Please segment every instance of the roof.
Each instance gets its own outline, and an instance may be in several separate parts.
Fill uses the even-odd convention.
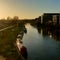
[[[45,13],[42,15],[60,15],[60,13]]]

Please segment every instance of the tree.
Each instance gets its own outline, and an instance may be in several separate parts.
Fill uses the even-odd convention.
[[[10,18],[8,15],[7,20],[11,20],[11,16]]]
[[[18,16],[14,16],[13,18],[14,20],[18,20],[20,18]]]

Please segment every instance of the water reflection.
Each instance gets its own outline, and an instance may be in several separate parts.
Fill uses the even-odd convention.
[[[17,34],[17,38],[20,38],[22,41],[22,39],[24,35],[24,32],[26,34],[27,33],[27,29],[26,29],[25,25],[20,25],[19,27],[19,31],[20,31],[18,35]]]
[[[58,41],[60,41],[60,30],[58,29],[53,29],[50,27],[44,27],[38,26],[38,27],[35,25],[31,25],[34,27],[38,30],[38,33],[43,35],[44,36],[49,36],[49,37],[54,39]]]
[[[30,24],[24,24],[26,25],[22,24],[18,27],[15,27],[11,29],[4,31],[0,32],[0,59],[5,60],[22,60],[20,56],[20,52],[21,54],[24,58],[25,59],[27,60],[28,57],[28,60],[52,60],[52,59],[56,60],[60,59],[60,42],[59,43],[60,40],[60,32],[57,30],[52,31],[54,30],[50,30],[50,28],[46,28],[48,27],[44,28],[40,27],[42,26],[38,27],[35,25],[32,24],[34,23]],[[57,41],[58,39],[59,41]]]
[[[27,60],[28,52],[27,54],[27,49],[23,44],[22,39],[24,35],[24,32],[26,35],[27,31],[27,30],[23,24],[22,28],[17,36],[16,41],[16,46],[18,50],[18,52],[21,56],[22,54],[22,57],[26,60]]]
[[[49,30],[48,29],[48,28],[37,27],[36,25],[27,24],[25,25],[27,29],[28,34],[27,32],[26,36],[25,34],[22,40],[23,41],[25,46],[27,47],[28,51],[28,60],[53,60],[51,59],[56,60],[60,59],[60,42],[58,41],[54,41],[56,40],[58,40],[53,38],[54,36],[52,35],[55,35],[54,32],[53,32]]]
[[[17,38],[16,41],[16,46],[18,50],[19,54],[21,54],[24,59],[27,60],[27,56],[28,56],[27,52],[27,48],[24,46],[22,41],[20,40],[22,39]]]

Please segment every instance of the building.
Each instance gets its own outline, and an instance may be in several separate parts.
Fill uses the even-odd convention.
[[[41,17],[41,23],[45,24],[53,22],[51,23],[55,24],[60,24],[60,13],[44,13]]]

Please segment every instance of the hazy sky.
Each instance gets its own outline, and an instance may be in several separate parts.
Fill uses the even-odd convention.
[[[60,0],[0,0],[0,18],[5,18],[9,16],[11,17],[15,16],[19,16],[19,18],[23,19],[26,18],[30,18],[28,19],[33,18],[35,18],[41,15],[42,13],[47,12],[60,12]]]

